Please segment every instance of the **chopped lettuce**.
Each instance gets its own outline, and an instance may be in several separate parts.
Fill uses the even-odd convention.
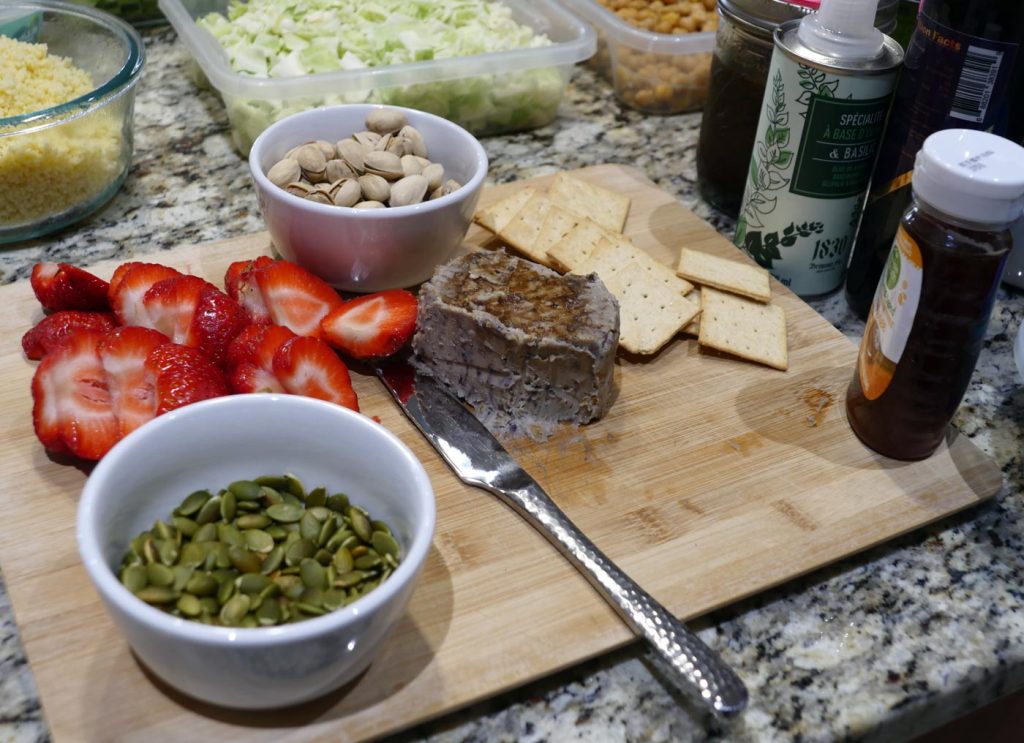
[[[233,71],[262,78],[282,78],[427,61],[549,45],[551,41],[514,19],[507,5],[489,0],[247,0],[232,0],[226,15],[214,13],[200,18],[197,25],[208,30],[224,48]],[[565,73],[556,66],[463,78],[289,100],[225,98],[239,148],[246,153],[255,137],[272,122],[298,110],[344,102],[376,102],[427,110],[455,121],[480,135],[539,126],[553,119],[566,83]]]

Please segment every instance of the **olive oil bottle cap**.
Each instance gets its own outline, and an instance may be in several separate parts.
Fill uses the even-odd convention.
[[[852,62],[876,59],[883,53],[884,35],[873,26],[878,4],[877,0],[821,0],[819,12],[805,16],[800,22],[798,38],[802,44],[816,52],[844,62]]]
[[[1024,211],[1024,148],[1002,137],[982,131],[961,129],[949,129],[934,133],[926,139],[916,158],[913,176],[913,189],[915,197],[949,216],[970,222],[993,227],[1005,226],[1015,222]]]

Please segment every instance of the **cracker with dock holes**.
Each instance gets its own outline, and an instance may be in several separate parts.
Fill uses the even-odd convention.
[[[597,273],[608,290],[620,303],[620,345],[628,351],[638,354],[654,354],[701,311],[699,305],[685,298],[676,286],[668,284],[646,266],[636,260],[623,260],[621,246],[602,239],[592,253],[572,270],[577,274]]]
[[[607,229],[619,233],[623,231],[630,205],[629,197],[571,176],[565,173],[557,173],[548,191],[548,198],[559,206],[583,217],[588,217]]]
[[[537,190],[531,187],[523,187],[506,197],[475,213],[474,219],[477,223],[496,234],[506,227],[523,206],[531,199]]]
[[[601,240],[607,238],[610,242],[618,236],[605,229],[589,218],[583,218],[558,242],[547,248],[547,254],[551,265],[558,270],[565,272],[571,271],[591,254]]]
[[[701,290],[702,311],[700,317],[699,344],[745,359],[758,362],[780,370],[788,369],[788,356],[785,313],[781,307],[765,304],[704,286]]]
[[[768,271],[763,268],[738,261],[725,259],[711,254],[683,247],[681,252],[676,274],[697,284],[716,288],[763,302],[770,301],[771,295]]]
[[[541,262],[550,267],[554,267],[554,263],[549,253],[549,249],[558,243],[569,233],[573,230],[580,220],[578,216],[553,203],[549,207],[540,230],[534,243],[533,249],[539,256],[543,254],[544,258]]]
[[[537,239],[540,234],[544,221],[551,206],[550,200],[541,193],[535,193],[520,209],[506,226],[498,231],[498,236],[522,254],[534,261],[540,263],[547,263],[547,251],[539,251],[536,246]]]

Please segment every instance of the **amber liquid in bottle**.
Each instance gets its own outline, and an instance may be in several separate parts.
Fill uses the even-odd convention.
[[[920,300],[902,356],[895,365],[880,353],[878,346],[878,324],[874,320],[874,309],[866,327],[864,343],[846,401],[848,419],[855,433],[871,448],[894,459],[917,460],[930,456],[942,441],[967,388],[981,349],[1003,268],[1011,246],[1009,229],[992,231],[956,223],[919,202],[903,217],[901,227],[919,249],[923,267]]]

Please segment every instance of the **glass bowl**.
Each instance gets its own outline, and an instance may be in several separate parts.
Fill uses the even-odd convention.
[[[43,236],[84,218],[106,203],[120,188],[130,167],[133,149],[133,116],[135,89],[144,64],[144,50],[138,33],[127,23],[104,12],[56,0],[5,0],[0,6],[0,33],[21,41],[46,44],[48,53],[66,58],[91,77],[93,89],[83,96],[40,110],[0,119],[0,244]]]

